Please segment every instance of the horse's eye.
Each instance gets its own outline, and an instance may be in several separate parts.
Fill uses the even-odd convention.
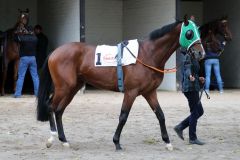
[[[194,36],[194,32],[192,30],[188,30],[185,35],[185,37],[189,40],[191,40]]]

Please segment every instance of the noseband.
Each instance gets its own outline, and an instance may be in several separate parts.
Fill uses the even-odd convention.
[[[189,56],[197,58],[196,57],[195,55],[197,55],[197,51],[192,47],[190,47],[186,52]],[[193,44],[193,45],[200,44],[198,45],[202,45],[201,41],[198,41]]]

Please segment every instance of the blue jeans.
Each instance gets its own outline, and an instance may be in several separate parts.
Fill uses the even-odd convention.
[[[25,56],[20,58],[18,70],[18,78],[16,86],[16,90],[14,96],[16,97],[21,96],[22,92],[22,89],[25,76],[27,69],[29,68],[31,76],[33,81],[34,87],[34,94],[37,96],[39,84],[39,79],[37,69],[36,59],[35,56]]]
[[[208,59],[206,60],[205,61],[205,87],[206,91],[209,91],[210,84],[211,78],[211,72],[213,66],[215,76],[216,78],[219,90],[219,91],[223,91],[223,84],[221,76],[220,71],[219,59]]]

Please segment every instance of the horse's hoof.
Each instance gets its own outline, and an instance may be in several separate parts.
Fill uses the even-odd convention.
[[[52,145],[55,138],[54,139],[54,134],[55,133],[51,132],[51,137],[48,139],[46,144],[47,148],[50,148]]]
[[[46,143],[46,147],[49,148],[51,147],[53,143],[49,141]]]
[[[170,151],[174,150],[173,149],[173,147],[171,143],[167,143],[169,144],[166,144],[166,149]]]
[[[70,148],[70,144],[68,142],[64,142],[62,145],[67,148]]]

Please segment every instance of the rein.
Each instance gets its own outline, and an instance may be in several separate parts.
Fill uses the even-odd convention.
[[[177,69],[182,65],[179,65],[176,67],[169,69],[163,69],[165,70],[159,69],[157,68],[152,66],[145,63],[134,55],[131,51],[124,42],[123,44],[122,42],[123,45],[129,52],[136,60],[136,61],[149,68],[157,72],[162,73],[172,73],[177,71]]]
[[[205,92],[205,93],[207,97],[207,99],[210,99],[210,97],[208,93],[206,92],[205,87],[205,81],[200,90],[200,92],[199,100],[198,104],[201,103],[201,100],[203,92]]]
[[[177,72],[177,70],[180,66],[180,65],[176,67],[170,69],[166,69],[162,70],[147,64],[146,64],[140,60],[141,59],[136,58],[137,62],[138,62],[147,67],[155,71],[162,73],[170,73]]]

